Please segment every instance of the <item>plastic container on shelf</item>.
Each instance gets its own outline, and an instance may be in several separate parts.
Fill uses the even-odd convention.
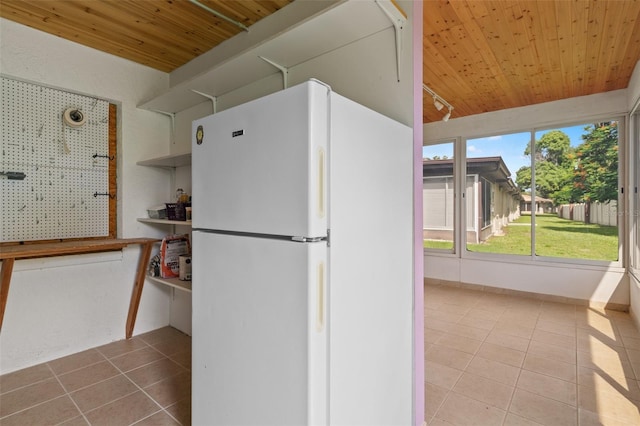
[[[166,219],[167,217],[167,211],[166,206],[158,206],[147,209],[147,211],[149,218],[154,219]]]

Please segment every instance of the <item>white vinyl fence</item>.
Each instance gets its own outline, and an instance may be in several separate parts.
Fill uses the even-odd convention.
[[[617,220],[618,214],[616,201],[612,201],[603,203],[599,202],[575,204],[564,204],[558,207],[558,216],[566,219],[588,223],[597,224],[608,226],[617,226]]]

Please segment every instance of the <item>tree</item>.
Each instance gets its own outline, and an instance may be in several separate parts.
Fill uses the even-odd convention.
[[[571,163],[569,160],[572,150],[569,137],[563,132],[559,130],[553,130],[546,133],[534,143],[534,149],[536,185],[536,194],[541,197],[552,199],[555,204],[564,203],[571,201],[573,173],[570,168]],[[521,190],[531,190],[531,167],[523,166],[516,173],[516,183]],[[531,143],[523,151],[526,156],[531,156]]]
[[[535,159],[536,163],[544,161],[550,162],[557,165],[563,164],[566,160],[566,156],[571,150],[569,137],[563,132],[559,130],[553,130],[544,134],[539,140],[535,141]],[[524,153],[527,157],[531,155],[531,144],[529,143]]]
[[[572,183],[573,175],[572,170],[564,166],[555,164],[549,160],[536,163],[536,195],[545,198],[552,199],[555,204],[567,203],[572,201]],[[531,167],[525,166],[519,169],[516,173],[516,182],[521,191],[526,191],[531,189]]]
[[[551,199],[557,205],[572,202],[573,192],[573,171],[569,168],[562,164],[558,165],[550,161],[546,161],[537,164],[536,171],[536,189],[541,197]]]
[[[522,166],[516,173],[516,183],[520,191],[526,191],[531,189],[531,166]]]
[[[589,133],[582,136],[583,142],[576,150],[576,164],[573,181],[575,192],[582,193],[582,199],[586,202],[594,201],[605,202],[612,200],[617,200],[618,194],[618,122],[605,122],[603,123],[596,123],[585,128]]]
[[[553,200],[555,204],[598,201],[605,202],[618,199],[618,122],[601,122],[584,127],[585,133],[582,137],[583,141],[577,148],[571,148],[569,137],[561,130],[553,130],[546,133],[534,144],[536,195]],[[523,166],[516,173],[516,183],[521,191],[531,190],[531,167]],[[532,155],[531,144],[526,147],[524,154],[530,157]]]

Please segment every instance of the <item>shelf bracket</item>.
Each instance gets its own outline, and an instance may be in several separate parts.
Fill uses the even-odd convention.
[[[159,110],[151,110],[151,111],[164,115],[169,116],[171,119],[171,140],[172,144],[175,144],[175,113],[172,113]]]
[[[279,64],[278,64],[271,60],[262,56],[257,56],[261,59],[275,67],[281,72],[282,72],[283,78],[283,83],[284,89],[288,89],[288,68],[285,67]]]
[[[407,15],[394,0],[376,0],[376,3],[382,10],[390,20],[394,27],[396,47],[396,61],[397,79],[400,83],[401,67],[401,60],[400,55],[402,51],[402,31],[407,21]]]
[[[208,95],[208,94],[198,91],[194,89],[189,89],[193,92],[209,99],[212,103],[212,110],[213,114],[217,113],[217,96]]]

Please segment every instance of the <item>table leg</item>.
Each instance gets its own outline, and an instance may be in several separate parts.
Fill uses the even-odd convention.
[[[6,305],[8,297],[9,290],[11,277],[14,263],[14,258],[7,258],[2,260],[2,265],[0,275],[1,279],[0,288],[0,331],[1,329]]]
[[[132,337],[139,305],[145,280],[147,268],[151,253],[153,244],[153,241],[142,244],[140,253],[138,266],[130,303],[126,326],[126,338],[128,339]]]

